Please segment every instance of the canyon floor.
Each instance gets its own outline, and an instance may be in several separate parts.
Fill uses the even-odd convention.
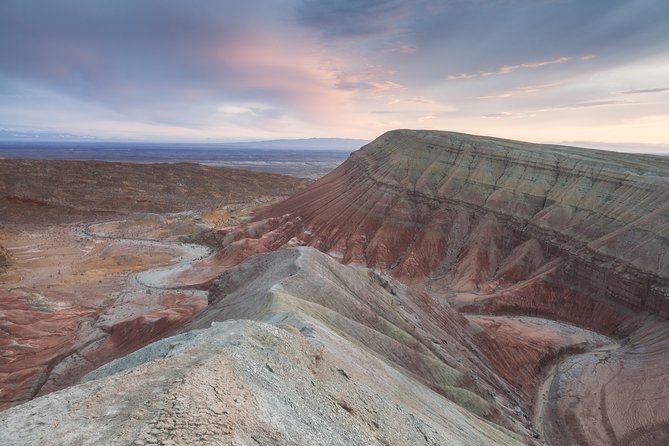
[[[103,185],[94,178],[79,182],[119,192],[97,200],[74,184],[58,184],[69,193],[51,194],[34,175],[5,184],[0,260],[0,305],[3,354],[0,358],[1,444],[269,444],[656,445],[669,443],[669,163],[659,157],[617,154],[567,147],[537,145],[454,133],[401,130],[387,133],[357,152],[339,168],[314,183],[256,173],[249,184],[239,171],[204,172],[192,165],[159,174],[149,187],[136,167],[122,184],[111,178]],[[48,223],[34,224],[34,218],[47,215]],[[37,166],[49,176],[51,166]],[[84,167],[71,165],[71,175]],[[234,173],[235,181],[219,183]]]

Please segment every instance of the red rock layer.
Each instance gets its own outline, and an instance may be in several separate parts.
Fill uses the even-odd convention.
[[[68,387],[77,383],[87,373],[113,360],[124,356],[153,342],[166,337],[172,335],[199,313],[206,307],[206,302],[202,299],[194,299],[190,296],[177,293],[166,293],[157,300],[162,308],[139,316],[126,319],[114,324],[99,338],[87,345],[74,344],[71,349],[74,354],[61,363],[53,370],[40,388],[38,395],[42,395]],[[138,307],[142,302],[137,302]]]
[[[81,324],[91,320],[95,312],[85,308],[74,306],[55,308],[48,306],[40,306],[40,296],[10,291],[0,290],[0,307],[3,313],[0,322],[0,410],[7,408],[19,401],[27,400],[33,397],[47,378],[54,365],[74,351]]]
[[[612,343],[610,339],[587,330],[574,327],[570,325],[538,318],[519,316],[514,317],[496,316],[470,316],[471,321],[484,329],[477,334],[479,347],[488,359],[490,364],[501,377],[524,394],[527,400],[533,400],[539,383],[548,366],[564,355],[577,353]]]

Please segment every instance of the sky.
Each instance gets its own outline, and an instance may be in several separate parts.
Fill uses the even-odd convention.
[[[217,141],[318,137],[373,138],[393,128],[440,129],[538,142],[573,142],[643,151],[669,151],[669,0],[249,0],[60,0],[0,0],[0,138],[148,140],[153,141]]]

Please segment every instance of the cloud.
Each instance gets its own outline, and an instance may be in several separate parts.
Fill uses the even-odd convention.
[[[356,91],[364,91],[376,93],[386,92],[394,90],[406,89],[403,85],[391,81],[355,80],[343,78],[341,81],[336,84],[336,88],[343,90]]]
[[[512,89],[503,91],[502,92],[490,95],[478,96],[477,99],[496,99],[514,97],[520,95],[531,94],[547,90],[555,87],[561,84],[560,82],[555,82],[553,83],[531,85],[516,87]]]
[[[660,93],[669,92],[669,87],[661,87],[659,88],[647,88],[628,90],[615,92],[615,94],[625,95],[648,94],[655,94]]]
[[[544,67],[550,65],[564,64],[571,61],[578,60],[585,61],[593,59],[596,56],[590,55],[577,58],[571,57],[561,57],[556,59],[543,61],[503,66],[493,71],[482,71],[475,73],[464,73],[456,75],[449,75],[446,80],[454,80],[469,79],[502,75],[506,75],[520,70],[535,69]]]
[[[414,54],[417,50],[416,46],[409,44],[399,44],[399,45],[387,48],[382,51],[384,53],[396,53],[405,55]]]
[[[536,110],[535,113],[559,110],[581,109],[586,108],[606,107],[611,106],[629,105],[636,104],[640,103],[635,101],[611,100],[597,100],[595,101],[588,101],[559,105],[542,109]]]
[[[86,135],[71,133],[52,131],[46,131],[41,129],[32,131],[28,130],[15,128],[11,129],[4,128],[0,128],[0,140],[17,141],[33,141],[37,140],[48,141],[66,141],[86,139],[88,140],[95,141],[100,139],[100,137],[95,135]]]
[[[669,36],[665,21],[669,8],[667,0],[590,0],[446,0],[439,2],[424,0],[248,0],[241,2],[230,0],[161,0],[159,9],[153,3],[128,0],[70,0],[63,2],[25,0],[0,2],[0,121],[8,129],[25,125],[57,132],[110,135],[131,133],[148,137],[237,138],[324,136],[351,136],[369,138],[392,127],[407,127],[428,120],[431,126],[467,129],[475,133],[492,128],[527,134],[520,119],[495,126],[495,119],[545,113],[552,122],[531,131],[554,131],[580,108],[591,112],[591,123],[659,111],[663,105],[649,102],[668,89],[665,85]],[[612,99],[647,101],[635,108],[632,101],[605,102]],[[493,110],[494,99],[504,99],[503,107]],[[444,75],[451,73],[451,82],[445,82]]]
[[[217,112],[227,115],[253,115],[257,116],[274,114],[278,112],[278,108],[262,103],[226,103],[220,105],[216,108]]]
[[[552,144],[568,145],[568,146],[592,148],[602,150],[610,150],[620,152],[647,153],[662,153],[669,154],[669,144],[652,144],[644,143],[624,142],[616,143],[596,141],[557,141]]]
[[[587,101],[574,103],[562,104],[543,108],[520,112],[500,112],[484,114],[480,117],[487,118],[497,119],[504,118],[519,118],[534,117],[538,114],[559,111],[593,108],[616,106],[640,104],[639,102],[633,101],[611,100],[599,100],[595,101]]]
[[[481,117],[486,118],[490,118],[495,119],[506,118],[517,117],[518,115],[508,112],[497,112],[499,113],[494,113],[486,114]]]
[[[403,115],[420,121],[431,120],[451,114],[457,111],[457,108],[451,105],[441,103],[426,97],[413,97],[399,98],[395,97],[385,104],[386,108],[381,110],[376,109],[370,112],[381,116],[385,114],[392,115]]]
[[[73,0],[67,6],[47,4],[36,15],[28,5],[33,1],[3,5],[0,20],[0,57],[7,62],[0,67],[0,86],[6,88],[17,79],[30,86],[22,96],[14,95],[14,108],[27,107],[26,95],[36,98],[47,90],[110,110],[117,119],[200,128],[223,128],[221,121],[244,123],[249,132],[261,127],[285,128],[284,117],[289,116],[304,122],[304,126],[332,122],[331,113],[348,104],[350,95],[338,87],[337,73],[345,69],[355,75],[355,67],[348,67],[346,57],[328,54],[311,33],[299,28],[287,27],[286,20],[294,11],[274,11],[271,16],[258,6],[266,2],[253,0],[237,6],[232,2],[213,2],[195,0],[193,7],[168,0],[159,9],[124,1],[114,2]],[[369,89],[382,90],[394,87],[393,81],[369,75],[365,80]],[[256,126],[251,125],[251,115],[257,119]],[[27,34],[27,28],[37,30]]]

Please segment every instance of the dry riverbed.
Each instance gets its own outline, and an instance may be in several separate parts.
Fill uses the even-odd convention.
[[[251,208],[263,203],[238,204],[202,215],[194,212],[162,215],[154,214],[136,214],[124,219],[88,224],[68,224],[28,228],[4,229],[0,235],[3,245],[11,255],[11,265],[0,277],[0,348],[0,409],[73,384],[84,374],[110,360],[172,333],[207,306],[207,293],[201,284],[216,276],[220,268],[199,268],[194,266],[215,264],[212,247],[180,241],[186,239],[197,239],[202,233],[215,231],[216,226],[248,217]]]

